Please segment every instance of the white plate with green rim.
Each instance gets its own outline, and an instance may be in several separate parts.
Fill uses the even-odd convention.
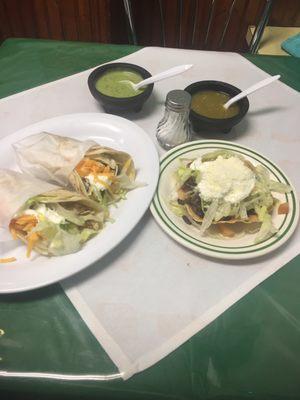
[[[297,225],[299,217],[299,204],[295,190],[289,179],[279,167],[274,163],[261,154],[247,147],[223,141],[213,140],[199,140],[181,145],[167,152],[162,158],[160,164],[160,175],[156,193],[151,205],[151,211],[156,221],[167,234],[184,246],[201,254],[222,259],[248,259],[264,255],[276,249],[288,240],[293,233]],[[274,211],[272,218],[273,224],[277,228],[277,232],[267,240],[256,244],[254,243],[255,233],[246,233],[232,238],[218,237],[214,237],[207,235],[200,236],[197,228],[192,225],[188,225],[171,211],[168,204],[174,183],[174,172],[179,167],[179,158],[185,158],[192,159],[200,156],[204,154],[219,149],[230,150],[241,155],[250,161],[255,165],[261,164],[268,169],[271,179],[288,184],[292,187],[291,193],[286,194],[272,193],[281,202],[288,202],[289,206],[289,212],[285,215],[279,215]]]

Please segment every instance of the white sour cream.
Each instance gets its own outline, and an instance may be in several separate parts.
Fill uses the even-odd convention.
[[[35,215],[40,221],[41,217],[43,217],[56,224],[59,224],[65,222],[65,218],[61,216],[56,212],[52,210],[47,208],[45,204],[40,204],[38,208],[36,210],[32,210],[30,209],[25,211],[26,216],[27,215]]]
[[[247,167],[238,157],[231,157],[225,160],[222,156],[218,156],[216,160],[201,163],[201,159],[197,159],[191,164],[190,169],[199,170],[201,179],[198,185],[198,189],[203,200],[207,201],[211,201],[215,199],[222,199],[226,202],[232,203],[238,203],[247,197],[252,190],[255,184],[255,176],[252,170]]]
[[[106,187],[96,180],[92,174],[90,174],[86,176],[86,178],[89,182],[91,184],[95,186],[96,186],[97,189],[103,191],[107,189]],[[104,182],[109,185],[111,185],[112,182],[111,181],[107,176],[103,175],[99,175],[99,179],[100,179]]]

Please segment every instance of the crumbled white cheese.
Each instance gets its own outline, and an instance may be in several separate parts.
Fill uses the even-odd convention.
[[[37,208],[36,210],[29,209],[24,212],[27,215],[35,215],[41,221],[44,217],[45,218],[52,222],[56,224],[59,224],[65,222],[65,218],[61,216],[55,211],[48,208],[47,208],[45,204],[40,204]]]
[[[38,215],[36,211],[31,209],[26,209],[28,210],[25,210],[24,214],[27,215],[32,215],[37,216]]]
[[[201,174],[201,179],[198,185],[200,196],[206,201],[211,201],[214,199],[222,199],[226,202],[232,203],[238,203],[247,197],[253,189],[255,182],[255,175],[243,162],[243,161],[236,157],[231,157],[225,160],[222,156],[218,156],[216,160],[201,163],[196,160],[194,162],[193,169],[199,170]]]
[[[89,182],[91,184],[95,186],[96,186],[97,189],[102,191],[107,189],[106,187],[96,180],[95,179],[94,175],[90,174],[86,176],[86,178]],[[103,175],[98,175],[99,179],[100,179],[107,184],[110,185],[112,184],[112,182],[107,176]]]

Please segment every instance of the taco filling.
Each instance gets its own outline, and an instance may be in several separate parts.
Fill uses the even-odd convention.
[[[69,178],[72,185],[77,191],[105,206],[112,204],[125,197],[126,193],[137,186],[135,182],[135,177],[136,173],[132,158],[126,153],[103,147],[95,146],[86,152],[85,156],[76,166]]]
[[[50,256],[64,255],[78,251],[87,240],[95,235],[103,228],[107,215],[105,211],[96,203],[78,194],[63,189],[59,189],[30,198],[13,217],[9,224],[9,229],[12,235],[15,239],[19,238],[27,244],[27,256],[29,258],[33,249],[39,253]]]
[[[255,166],[239,154],[224,150],[219,150],[205,154],[198,158],[191,160],[180,160],[180,166],[175,173],[176,186],[170,202],[170,207],[175,214],[183,218],[185,223],[196,226],[199,230],[200,235],[211,232],[213,227],[221,235],[227,237],[235,237],[235,232],[234,228],[235,224],[256,224],[258,232],[255,239],[256,243],[267,239],[277,231],[272,222],[272,214],[277,205],[279,214],[288,214],[288,203],[278,204],[278,200],[272,196],[272,192],[287,193],[292,190],[289,186],[270,179],[268,170],[261,165]]]

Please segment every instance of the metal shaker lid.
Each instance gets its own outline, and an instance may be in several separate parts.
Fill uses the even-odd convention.
[[[190,107],[191,99],[191,95],[187,92],[184,90],[173,90],[169,92],[168,93],[166,99],[166,107],[170,110],[178,112],[187,111]]]

